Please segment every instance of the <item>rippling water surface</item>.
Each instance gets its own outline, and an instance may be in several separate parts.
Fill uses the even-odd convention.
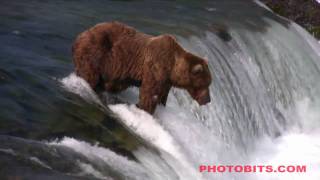
[[[242,0],[214,1],[112,1],[95,0],[89,1],[7,0],[1,0],[0,8],[0,176],[4,178],[43,179],[173,179],[226,179],[244,180],[263,179],[319,179],[320,155],[320,116],[319,112],[320,84],[320,44],[299,26],[276,15],[263,7],[260,3]],[[199,107],[184,90],[174,89],[170,92],[167,107],[158,107],[154,117],[134,107],[139,92],[135,87],[116,96],[105,93],[98,95],[93,92],[83,80],[73,74],[73,66],[71,58],[71,46],[76,35],[97,23],[112,20],[124,22],[148,34],[157,35],[165,33],[174,34],[184,48],[198,55],[209,59],[209,66],[214,80],[210,88],[213,101],[204,107]],[[245,164],[262,165],[307,165],[307,172],[302,174],[292,173],[199,173],[198,168],[200,164],[211,165],[231,165]]]

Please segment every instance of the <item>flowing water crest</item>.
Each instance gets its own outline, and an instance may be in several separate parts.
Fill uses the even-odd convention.
[[[240,0],[217,1],[105,1],[99,0],[81,1],[1,0],[0,6],[0,177],[24,177],[28,179],[100,179],[173,180],[177,179],[190,180],[220,179],[225,180],[288,179],[320,179],[320,45],[314,38],[298,25],[274,14],[259,2]],[[132,88],[117,95],[103,94],[96,94],[85,81],[75,75],[71,55],[72,43],[77,34],[97,23],[112,20],[121,21],[149,34],[156,35],[167,33],[174,34],[185,49],[209,60],[209,66],[214,80],[210,88],[212,102],[205,106],[199,106],[183,89],[171,89],[166,107],[159,106],[153,116],[135,107],[138,95],[138,88]],[[307,165],[307,173],[199,173],[199,165]]]

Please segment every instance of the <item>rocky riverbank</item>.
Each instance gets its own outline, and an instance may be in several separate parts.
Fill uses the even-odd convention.
[[[286,17],[294,21],[299,24],[305,28],[317,38],[320,39],[320,2],[317,0],[262,0],[263,4],[264,3],[275,12],[282,16]]]

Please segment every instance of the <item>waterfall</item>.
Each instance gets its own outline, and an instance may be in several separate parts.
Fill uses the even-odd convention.
[[[25,12],[21,18],[18,11],[2,10],[9,20],[3,22],[0,30],[4,44],[0,50],[1,65],[0,72],[0,91],[4,108],[0,108],[1,132],[0,159],[13,164],[14,170],[6,171],[17,173],[14,167],[24,167],[30,177],[54,177],[58,178],[81,177],[95,179],[176,180],[195,180],[217,179],[221,180],[292,179],[319,179],[320,154],[320,44],[311,35],[298,25],[274,14],[258,2],[244,2],[235,0],[223,1],[188,1],[183,3],[167,1],[130,2],[118,1],[102,2],[98,0],[87,1],[67,1],[45,4],[36,0],[29,4],[23,1],[6,2],[8,9],[19,7]],[[133,26],[143,32],[155,35],[167,33],[175,35],[178,41],[186,50],[209,60],[208,64],[213,78],[210,88],[211,102],[204,106],[199,106],[185,90],[175,88],[171,89],[166,106],[158,106],[153,116],[135,107],[138,100],[139,88],[131,88],[116,95],[95,93],[84,80],[74,74],[70,56],[65,52],[75,34],[97,22],[118,20]],[[221,173],[199,172],[199,165],[304,165],[308,168],[306,173]],[[40,16],[34,12],[34,8],[43,7],[46,15]],[[8,35],[6,28],[17,31]],[[61,29],[62,24],[66,30]]]
[[[198,165],[227,164],[289,164],[301,164],[309,166],[309,172],[300,177],[303,179],[307,177],[318,178],[316,167],[320,165],[319,133],[320,123],[318,109],[319,98],[320,56],[320,45],[304,30],[292,22],[288,28],[273,20],[265,19],[271,26],[264,31],[253,33],[243,29],[233,29],[228,32],[232,38],[229,42],[225,42],[209,30],[202,36],[193,36],[186,38],[178,35],[178,40],[187,50],[209,59],[209,66],[213,76],[213,82],[210,88],[213,101],[202,108],[182,89],[173,89],[170,94],[167,107],[158,107],[154,117],[138,109],[133,105],[109,105],[109,107],[130,130],[149,144],[156,148],[160,153],[157,157],[144,148],[136,150],[134,153],[143,166],[155,174],[162,172],[157,178],[161,179],[178,177],[182,179],[209,179],[213,177],[220,179],[251,179],[276,177],[280,179],[293,178],[293,174],[277,175],[273,174],[253,175],[228,173],[222,174],[199,173],[197,169]],[[138,90],[134,88],[118,95],[121,100],[129,96],[137,98]],[[67,87],[74,82],[69,80],[64,82]],[[131,104],[136,103],[137,99],[131,98]],[[158,162],[163,160],[163,164]]]

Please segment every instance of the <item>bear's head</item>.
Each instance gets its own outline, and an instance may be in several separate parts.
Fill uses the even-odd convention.
[[[203,105],[209,103],[210,101],[209,85],[211,84],[212,78],[208,66],[208,62],[204,59],[185,51],[185,50],[181,48],[179,52],[175,54],[175,63],[171,73],[171,77],[170,78],[173,85],[180,88],[186,89],[192,97],[194,99],[200,104],[198,105]]]

